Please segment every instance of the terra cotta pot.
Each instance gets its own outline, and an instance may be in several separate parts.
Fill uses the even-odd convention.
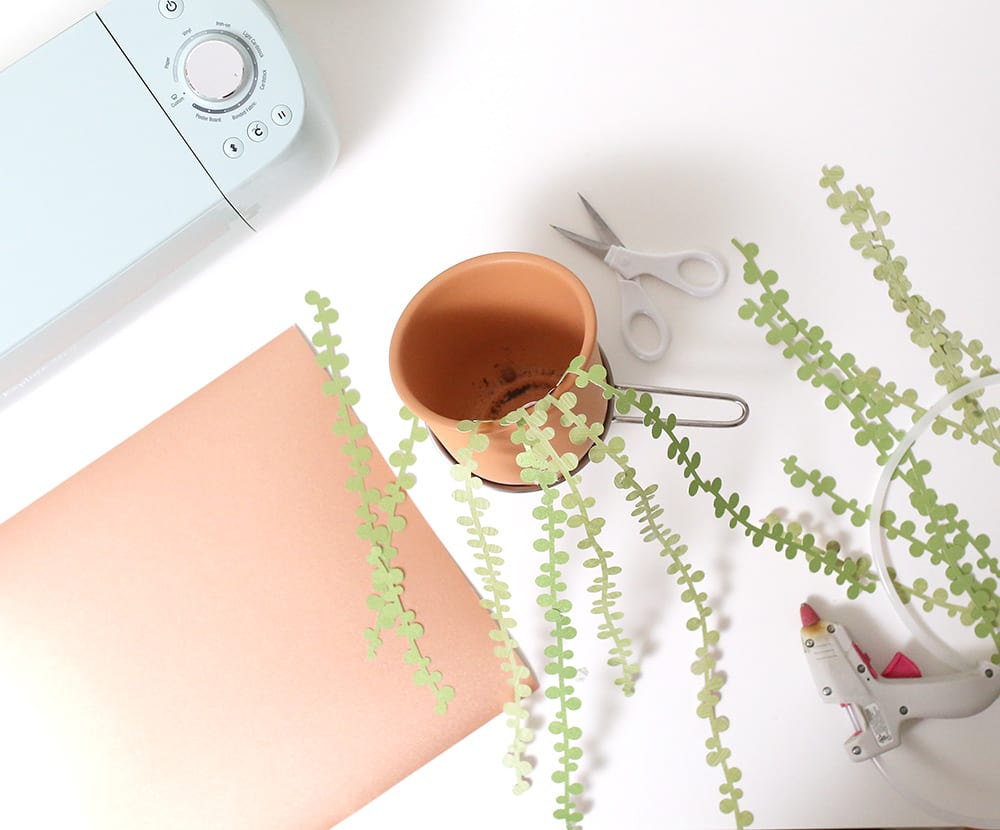
[[[509,439],[514,427],[501,425],[498,420],[519,407],[535,403],[550,392],[559,393],[574,388],[573,378],[564,375],[573,358],[584,354],[587,367],[602,363],[597,338],[597,316],[588,290],[574,274],[560,264],[539,255],[511,252],[482,255],[451,267],[425,285],[404,309],[390,343],[390,374],[399,395],[453,457],[468,443],[468,435],[457,430],[460,420],[476,420],[490,440],[488,450],[477,454],[477,476],[494,483],[514,486],[522,483],[516,457],[521,448]],[[592,421],[604,422],[609,404],[597,387],[574,389],[578,397],[577,411]],[[566,430],[553,419],[556,433],[551,443],[558,452],[586,453],[588,445],[573,445]]]

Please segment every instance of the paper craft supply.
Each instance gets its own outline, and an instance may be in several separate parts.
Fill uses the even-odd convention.
[[[420,644],[457,692],[446,715],[435,714],[433,697],[412,681],[403,638],[387,633],[379,658],[369,661],[363,634],[372,619],[367,545],[356,537],[355,496],[345,491],[348,460],[331,428],[337,403],[321,393],[324,376],[308,343],[292,329],[0,527],[0,827],[120,830],[325,830],[503,710],[509,695],[489,634],[494,627],[474,590],[410,501],[399,508],[407,520],[396,562],[406,572],[406,602],[427,630]],[[384,484],[391,472],[376,450],[371,461],[373,478]]]

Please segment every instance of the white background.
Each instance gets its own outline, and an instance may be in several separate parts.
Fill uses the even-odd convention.
[[[387,367],[388,339],[401,309],[422,284],[455,261],[494,250],[529,250],[560,260],[585,280],[598,306],[602,344],[619,380],[730,391],[749,399],[752,420],[739,430],[692,435],[710,470],[763,514],[778,507],[861,553],[866,537],[784,478],[779,459],[791,453],[837,477],[844,491],[867,504],[878,474],[870,452],[854,447],[845,414],[825,410],[821,394],[796,380],[793,367],[736,313],[743,298],[757,293],[743,284],[732,237],[760,244],[762,265],[777,268],[796,312],[823,326],[835,344],[934,402],[933,372],[859,256],[817,184],[821,165],[839,163],[848,170],[844,185],[871,184],[919,291],[948,312],[949,324],[997,349],[995,246],[1000,177],[996,154],[999,7],[987,2],[781,3],[525,0],[491,3],[454,0],[274,0],[273,6],[308,48],[325,78],[341,131],[344,152],[334,173],[251,241],[197,275],[169,279],[90,340],[85,354],[0,412],[0,520],[12,515],[293,324],[312,331],[303,295],[312,287],[332,296],[362,402],[358,410],[387,454],[402,435]],[[728,677],[721,710],[734,724],[727,735],[757,827],[929,826],[939,822],[904,803],[868,765],[851,765],[840,748],[850,729],[838,709],[819,704],[798,645],[798,604],[806,598],[850,625],[880,667],[909,637],[879,596],[848,605],[841,588],[714,522],[709,502],[689,499],[677,470],[636,428],[618,425],[646,481],[659,481],[668,516],[703,569],[723,633],[720,665]],[[587,468],[584,485],[598,496],[623,572],[625,622],[641,654],[644,672],[635,697],[626,701],[612,688],[578,569],[578,657],[590,674],[580,685],[588,828],[729,827],[717,810],[719,775],[702,761],[706,725],[693,715],[698,684],[688,670],[697,643],[682,625],[687,615],[657,553],[638,544],[604,469]],[[540,728],[534,790],[515,799],[499,762],[508,738],[499,718],[341,825],[354,830],[400,825],[489,828],[554,826],[551,737]],[[614,277],[602,264],[549,230],[550,222],[589,232],[576,192],[584,192],[630,246],[656,252],[703,246],[728,259],[730,282],[714,299],[696,300],[662,285],[647,286],[673,326],[674,345],[662,362],[642,365],[623,348]],[[997,706],[973,722],[924,724],[897,754],[913,785],[951,805],[1000,813],[997,801],[968,802],[998,779],[997,760],[981,754],[1000,723]],[[524,655],[540,671],[546,628],[534,603],[531,496],[492,494]],[[93,9],[88,0],[6,2],[0,34],[0,66],[5,66]],[[470,575],[446,464],[428,445],[419,462],[416,501]],[[100,97],[82,74],[66,79],[66,94]],[[53,195],[53,212],[86,209]],[[550,712],[539,694],[532,707],[540,724]]]

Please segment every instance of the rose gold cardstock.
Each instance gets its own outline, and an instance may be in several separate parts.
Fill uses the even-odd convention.
[[[493,626],[471,586],[410,501],[399,510],[408,519],[396,561],[406,574],[405,602],[427,629],[420,645],[457,694],[445,716],[435,714],[432,693],[412,683],[403,639],[387,631],[378,659],[367,660],[363,631],[372,624],[368,547],[355,536],[357,496],[345,492],[349,461],[332,429],[336,403],[320,391],[324,377],[307,342],[292,329],[0,527],[0,826],[110,830],[325,830],[500,712],[510,693],[488,635]],[[391,473],[377,451],[372,460],[373,479],[383,485]]]

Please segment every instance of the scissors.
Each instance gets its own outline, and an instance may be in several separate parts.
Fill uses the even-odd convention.
[[[594,240],[552,224],[554,229],[600,258],[618,274],[621,299],[622,327],[624,339],[630,351],[641,360],[653,361],[663,357],[670,343],[671,337],[669,326],[640,283],[639,277],[643,275],[651,276],[697,297],[705,297],[717,293],[726,282],[725,264],[717,257],[707,252],[694,250],[663,254],[642,253],[628,248],[582,195],[578,194],[596,226],[600,240]],[[657,343],[653,349],[644,349],[636,339],[632,329],[634,318],[644,316],[650,320],[656,329]],[[689,261],[701,261],[712,267],[715,273],[714,278],[707,283],[693,282],[684,277],[679,267]]]

